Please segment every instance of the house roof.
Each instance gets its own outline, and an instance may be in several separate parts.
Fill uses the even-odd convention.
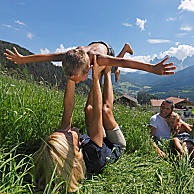
[[[175,97],[170,97],[166,99],[169,100],[173,101],[174,104],[181,103],[179,102],[188,101],[185,99],[183,99]]]
[[[138,104],[138,103],[137,99],[134,98],[130,96],[126,95],[123,95],[119,97],[114,100],[115,101],[119,100],[120,99],[126,99],[134,102]]]
[[[183,99],[175,97],[170,97],[165,100],[169,100],[173,101],[173,104],[177,104],[181,102],[186,102],[192,105],[193,104],[186,99]],[[153,107],[160,107],[162,103],[164,100],[165,99],[158,99],[160,100],[155,99],[151,99],[150,102]]]
[[[150,102],[153,107],[160,107],[162,103],[164,100],[162,99],[159,100],[155,99],[151,99]]]

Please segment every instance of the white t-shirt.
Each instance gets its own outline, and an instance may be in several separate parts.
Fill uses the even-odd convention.
[[[159,113],[158,113],[154,115],[153,115],[150,120],[150,126],[152,126],[157,129],[156,130],[155,136],[159,139],[161,138],[170,139],[170,130],[168,125],[165,119],[159,115]]]

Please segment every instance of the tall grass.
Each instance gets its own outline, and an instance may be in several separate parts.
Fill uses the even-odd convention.
[[[54,177],[44,190],[38,192],[33,184],[33,177],[30,173],[33,163],[32,155],[39,147],[44,138],[59,128],[63,110],[63,92],[56,89],[58,88],[51,88],[20,80],[16,80],[4,75],[0,75],[0,147],[1,145],[0,154],[0,193],[67,193],[59,187],[65,183],[61,182],[52,190],[51,186]],[[127,142],[127,150],[115,164],[110,164],[106,166],[101,174],[89,175],[87,179],[81,181],[80,188],[77,193],[192,193],[194,189],[193,186],[193,171],[190,159],[186,156],[179,160],[170,155],[164,160],[159,157],[155,151],[149,138],[149,129],[148,122],[153,112],[139,108],[134,110],[120,105],[114,105],[114,114],[117,121],[123,132]],[[85,133],[84,109],[86,98],[81,95],[77,95],[76,99],[72,125],[81,129],[81,133]],[[163,148],[168,150],[169,143],[167,141]]]
[[[1,182],[0,183],[0,193],[32,193],[32,187],[31,180],[28,181],[30,182],[26,182],[28,176],[29,178],[30,174],[30,171],[33,166],[32,158],[29,156],[22,154],[16,154],[16,150],[17,146],[10,150],[2,149],[0,149],[0,173],[1,171],[0,178]]]

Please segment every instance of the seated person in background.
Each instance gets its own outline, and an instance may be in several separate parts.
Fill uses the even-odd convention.
[[[85,135],[79,135],[79,130],[71,127],[72,116],[72,112],[74,104],[75,86],[75,82],[69,79],[67,83],[66,91],[64,99],[65,110],[64,111],[65,119],[63,128],[55,132],[47,138],[36,154],[35,161],[35,172],[34,170],[35,181],[38,187],[43,188],[48,184],[55,168],[56,168],[56,175],[59,175],[59,181],[61,181],[61,176],[65,180],[64,187],[67,187],[68,192],[73,192],[78,190],[78,182],[80,179],[84,179],[86,172],[91,173],[99,172],[105,166],[108,161],[113,162],[119,158],[121,149],[125,149],[126,144],[124,139],[120,137],[117,138],[113,137],[114,142],[108,137],[113,134],[108,134],[106,143],[103,139],[103,122],[107,120],[103,118],[107,115],[103,113],[103,108],[102,95],[99,80],[101,72],[101,69],[96,62],[96,58],[94,57],[93,75],[92,86],[92,91],[87,104],[86,109],[86,122],[89,129],[89,136]],[[106,85],[109,87],[111,74],[110,70],[104,71]],[[107,97],[107,103],[103,104],[112,104]],[[117,145],[117,139],[123,139]],[[108,123],[114,127],[116,123]],[[110,91],[108,87],[106,91]],[[87,118],[88,115],[91,118]]]
[[[158,146],[157,142],[160,142],[160,139],[164,138],[165,139],[169,140],[170,138],[170,130],[168,125],[165,119],[166,119],[168,115],[170,115],[173,110],[174,104],[173,106],[173,102],[168,100],[164,100],[161,105],[160,108],[160,113],[158,113],[152,116],[149,123],[151,130],[151,137],[153,140],[153,145],[156,149],[156,150],[162,158],[165,158],[165,154]],[[156,139],[157,141],[154,140]]]
[[[8,60],[13,61],[18,64],[21,64],[33,62],[54,61],[62,61],[64,72],[66,76],[77,83],[86,79],[88,75],[88,72],[92,67],[94,59],[94,56],[96,56],[98,65],[101,66],[108,66],[137,69],[145,71],[159,75],[166,75],[175,74],[171,70],[177,69],[172,63],[164,64],[169,58],[168,57],[163,60],[155,65],[150,64],[137,61],[131,59],[127,59],[119,58],[124,56],[125,52],[131,53],[132,55],[132,50],[128,44],[125,45],[118,57],[110,56],[112,55],[111,50],[112,48],[105,42],[100,41],[98,42],[93,42],[86,46],[81,46],[66,52],[59,53],[45,54],[38,54],[26,56],[20,55],[16,49],[17,48],[13,48],[14,52],[10,51],[11,50],[6,49],[7,53],[4,53]],[[118,77],[115,78],[118,80]]]
[[[185,153],[189,155],[189,154],[193,154],[191,156],[193,159],[194,155],[194,138],[193,140],[190,134],[192,131],[193,126],[188,124],[189,125],[185,126],[180,117],[177,113],[173,112],[166,118],[167,122],[171,129],[171,133],[173,136],[173,140],[175,147],[181,156]]]

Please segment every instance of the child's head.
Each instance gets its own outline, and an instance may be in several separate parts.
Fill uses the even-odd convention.
[[[90,62],[89,57],[85,51],[81,49],[75,49],[67,51],[63,57],[63,67],[65,75],[69,77],[75,76],[79,78],[79,77],[81,78],[87,74],[90,68]],[[77,80],[80,81],[84,81],[82,80]]]
[[[169,127],[173,129],[176,128],[180,121],[180,117],[179,114],[178,114],[174,112],[172,112],[167,118],[168,119],[166,119],[169,126],[171,126]]]

